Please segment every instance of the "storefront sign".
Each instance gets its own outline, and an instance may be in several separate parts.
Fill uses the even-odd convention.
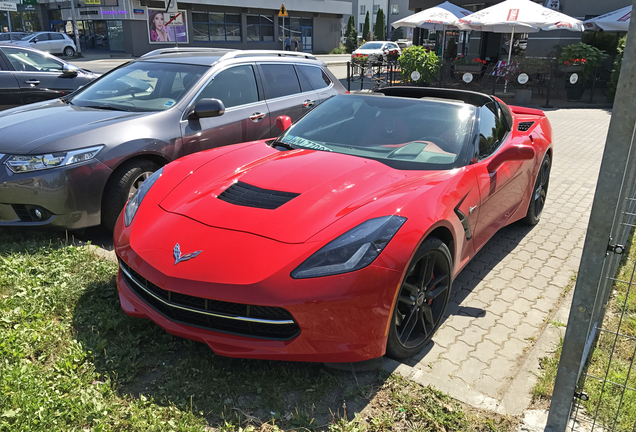
[[[37,0],[23,0],[22,3],[24,5],[38,5]]]
[[[17,11],[17,4],[12,2],[0,1],[0,11]]]
[[[179,11],[184,19],[183,24],[174,26],[172,25],[167,26],[163,10],[152,9],[148,9],[148,25],[149,43],[164,43],[177,41],[180,42],[187,43],[188,41],[187,29],[185,19],[185,11]]]
[[[18,4],[18,11],[36,11],[36,6],[32,4]]]
[[[113,11],[101,11],[101,14],[104,15],[123,15],[127,14],[127,11],[121,10],[117,10]]]
[[[84,11],[79,11],[79,14],[82,15],[98,15],[98,11],[90,10],[82,10]]]
[[[99,5],[101,4],[101,0],[86,0],[84,2],[87,6],[88,4],[95,5]]]
[[[144,9],[133,9],[133,13],[136,15],[141,15],[145,14],[145,13]]]
[[[463,74],[462,79],[465,83],[469,83],[473,81],[473,74],[467,72]]]

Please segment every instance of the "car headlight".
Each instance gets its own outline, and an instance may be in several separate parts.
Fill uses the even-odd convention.
[[[65,152],[57,152],[48,154],[36,155],[13,155],[8,158],[5,164],[13,173],[23,173],[69,165],[93,159],[104,146],[93,147]]]
[[[326,245],[315,253],[292,272],[291,277],[297,279],[319,277],[344,273],[358,270],[372,263],[379,255],[406,220],[406,218],[398,216],[386,216],[368,220],[348,231]]]
[[[163,166],[146,179],[141,185],[135,193],[129,200],[126,205],[124,211],[124,218],[125,226],[128,227],[131,223],[140,205],[146,194],[159,177],[161,176],[163,171]]]

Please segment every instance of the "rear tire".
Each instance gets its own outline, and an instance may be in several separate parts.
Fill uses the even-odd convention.
[[[542,162],[532,191],[532,195],[529,204],[527,213],[524,219],[524,222],[529,225],[536,225],[539,221],[544,207],[548,189],[551,166],[551,159],[548,153],[546,154]]]
[[[72,47],[68,46],[63,50],[63,52],[64,56],[69,57],[73,57],[75,53],[75,51]]]
[[[408,267],[407,271],[399,291],[390,324],[387,345],[387,356],[399,359],[410,357],[420,352],[429,342],[441,323],[450,297],[452,280],[452,258],[448,247],[438,238],[431,237],[425,240],[420,246]]]
[[[129,160],[116,169],[109,180],[105,189],[102,204],[101,220],[104,227],[110,231],[113,231],[116,221],[129,198],[134,194],[146,178],[159,169],[158,165],[151,161],[143,159]]]

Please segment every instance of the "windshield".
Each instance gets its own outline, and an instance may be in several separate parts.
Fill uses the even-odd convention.
[[[138,112],[167,110],[176,104],[201,77],[209,68],[205,66],[181,64],[173,64],[149,62],[144,61],[132,63],[117,69],[99,79],[71,99],[71,103],[78,106]]]
[[[384,43],[366,43],[359,48],[359,49],[364,50],[377,50],[382,48],[383,44]]]
[[[475,107],[462,103],[432,100],[380,96],[340,95],[326,101],[317,107],[281,135],[278,140],[295,147],[335,152],[374,159],[398,169],[448,169],[461,166],[464,161],[475,115]]]

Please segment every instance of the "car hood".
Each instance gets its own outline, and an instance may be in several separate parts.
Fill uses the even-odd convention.
[[[310,150],[295,150],[280,152],[263,144],[247,146],[224,156],[215,158],[201,167],[192,171],[160,201],[160,206],[166,211],[182,215],[209,226],[254,234],[287,243],[303,243],[328,226],[356,210],[383,197],[391,194],[399,196],[408,188],[425,186],[442,172],[400,171],[373,160],[330,152]],[[239,204],[229,195],[236,196],[245,187],[262,189],[252,197],[254,207]],[[271,195],[280,192],[297,194],[275,209],[264,208],[270,201]],[[367,218],[362,214],[356,224]],[[393,213],[398,207],[391,207]]]
[[[84,147],[88,144],[80,140],[76,146],[69,145],[66,139],[71,136],[128,119],[148,114],[103,110],[73,106],[60,101],[49,101],[18,108],[0,113],[0,153],[11,154],[35,154],[43,152],[65,151]]]

